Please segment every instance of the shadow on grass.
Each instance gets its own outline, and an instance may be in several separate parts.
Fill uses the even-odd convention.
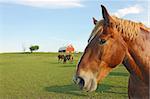
[[[106,91],[110,89],[111,89],[112,86],[107,84],[101,84],[99,85],[98,86],[98,87],[96,91],[96,92],[100,93],[99,92],[101,93]]]
[[[127,92],[120,92],[110,91],[106,91],[106,93],[110,93],[119,94],[127,94]]]
[[[129,74],[128,73],[118,72],[112,72],[108,75],[113,76],[129,76]]]
[[[97,92],[104,93],[108,93],[121,94],[128,94],[125,92],[118,92],[117,90],[117,92],[109,90],[110,89],[115,88],[119,88],[117,89],[122,88],[120,89],[124,88],[123,89],[128,87],[120,86],[116,85],[116,86],[104,84],[100,84],[99,86],[98,84],[98,87],[96,91]]]
[[[78,88],[77,89],[75,85],[66,85],[62,86],[52,86],[43,88],[46,90],[44,91],[51,92],[60,93],[64,94],[68,94],[78,96],[87,96],[85,94],[81,93],[81,92]]]
[[[94,92],[91,92],[84,92],[78,89],[77,86],[76,86],[72,84],[72,85],[57,86],[52,86],[43,88],[46,90],[44,91],[57,93],[60,94],[58,93],[65,94],[66,94],[78,96],[84,96],[84,97],[88,96]],[[100,84],[102,85],[99,85],[97,90],[95,92],[98,93],[111,93],[111,92],[111,91],[108,90],[112,88],[110,87],[114,87],[113,86],[105,84]],[[114,93],[119,94],[116,92],[112,92],[112,93]]]

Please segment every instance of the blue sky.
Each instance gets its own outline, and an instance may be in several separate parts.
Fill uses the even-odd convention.
[[[34,45],[39,45],[40,47],[39,51],[48,52],[57,52],[58,48],[65,45],[69,44],[73,44],[73,45],[77,51],[83,51],[87,44],[88,38],[94,26],[92,22],[92,16],[100,20],[102,17],[100,5],[102,4],[105,5],[110,13],[119,17],[144,23],[146,26],[150,27],[149,18],[150,14],[148,13],[150,8],[148,8],[149,2],[148,0],[0,0],[0,52],[19,52],[23,50],[24,47],[27,50],[29,46]]]

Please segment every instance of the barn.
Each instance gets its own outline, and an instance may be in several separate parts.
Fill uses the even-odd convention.
[[[59,48],[58,51],[59,52],[74,53],[75,50],[72,44],[69,45],[65,46]]]

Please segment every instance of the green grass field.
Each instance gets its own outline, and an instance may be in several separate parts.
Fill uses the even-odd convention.
[[[129,75],[126,69],[121,65],[114,69],[104,80],[98,87],[98,89],[94,92],[89,93],[80,91],[73,83],[72,78],[75,71],[76,65],[78,60],[81,55],[81,54],[74,54],[75,60],[73,64],[69,63],[65,64],[59,63],[57,61],[57,53],[49,53],[23,54],[15,53],[13,54],[0,54],[0,99],[87,99],[91,98],[100,99],[124,99],[128,98],[127,92],[128,80],[128,75]]]

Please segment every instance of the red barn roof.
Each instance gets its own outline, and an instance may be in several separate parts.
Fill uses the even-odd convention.
[[[68,45],[66,49],[66,52],[70,52],[68,53],[73,52],[75,51],[75,50],[73,46],[72,45]]]
[[[62,47],[59,48],[58,52],[61,52],[72,53],[76,50],[74,48],[70,43],[70,45]]]

